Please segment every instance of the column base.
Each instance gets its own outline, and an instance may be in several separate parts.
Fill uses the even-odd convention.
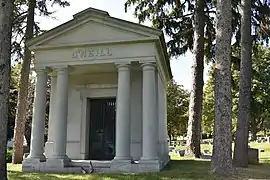
[[[158,157],[141,157],[139,161],[157,161],[161,158]]]
[[[69,166],[69,165],[71,161],[68,157],[69,156],[64,155],[66,156],[52,156],[52,157],[47,159],[46,164],[47,167],[52,168],[63,168]]]
[[[31,155],[31,153],[23,160],[28,162],[29,161],[34,161],[45,162],[46,160],[46,158],[44,154],[43,154],[39,156],[37,156]]]
[[[34,157],[29,155],[28,157],[23,160],[22,165],[22,171],[25,172],[39,172],[41,167],[41,164],[46,162],[46,159],[44,155],[39,157]]]
[[[144,158],[142,157],[139,162],[139,171],[142,172],[159,172],[163,167],[162,168],[162,163],[157,157],[156,159],[150,158],[152,159],[148,158]]]
[[[116,158],[112,160],[111,163],[110,170],[113,172],[130,172],[131,168],[132,168],[131,159],[132,158],[128,159],[118,159]]]
[[[115,156],[113,160],[111,161],[121,161],[122,160],[127,161],[131,161],[132,158],[129,156]]]

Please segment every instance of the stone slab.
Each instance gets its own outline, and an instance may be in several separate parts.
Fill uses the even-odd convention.
[[[258,149],[250,148],[248,148],[248,163],[251,164],[259,164],[259,154]]]
[[[96,173],[109,173],[113,172],[128,173],[134,173],[155,172],[159,172],[168,164],[170,160],[170,155],[165,157],[161,160],[141,160],[136,162],[132,162],[129,160],[117,160],[102,162],[104,161],[91,161],[93,165],[93,169],[90,165],[90,160],[77,160],[58,159],[49,159],[45,162],[41,162],[37,159],[25,160],[23,162],[23,172],[37,172],[60,173],[79,173],[86,174],[91,172]]]
[[[139,172],[157,172],[161,171],[162,167],[163,169],[162,165],[162,161],[158,160],[140,160],[139,163]]]
[[[114,159],[114,161],[113,159],[110,167],[111,172],[130,172],[131,170],[131,160],[118,160]]]
[[[47,159],[46,162],[46,167],[49,168],[62,168],[70,166],[70,164],[71,160],[68,158],[65,158],[61,159]]]
[[[31,159],[33,158],[29,159],[31,158],[27,158],[23,160],[22,165],[22,171],[25,172],[39,172],[40,170],[40,166],[41,162],[40,159],[33,159],[35,158]]]

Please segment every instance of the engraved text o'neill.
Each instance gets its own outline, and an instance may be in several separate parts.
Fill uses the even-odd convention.
[[[107,56],[112,56],[112,52],[111,52],[110,48],[79,48],[81,49],[76,49],[76,50],[72,52],[72,58],[81,59],[93,58]]]

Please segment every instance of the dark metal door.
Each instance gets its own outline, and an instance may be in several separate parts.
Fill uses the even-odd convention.
[[[115,97],[110,99],[90,99],[90,151],[89,156],[90,154],[90,159],[95,160],[111,160],[114,158],[115,154],[115,128],[116,106],[116,101]]]

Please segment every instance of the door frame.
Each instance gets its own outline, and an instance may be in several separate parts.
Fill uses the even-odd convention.
[[[115,101],[116,104],[116,97],[114,96],[115,97],[110,97],[94,98],[87,98],[87,100],[90,106],[89,105],[87,111],[89,112],[88,127],[90,131],[91,129],[91,112],[92,100],[111,100]],[[88,152],[91,152],[91,146],[90,148],[91,140],[91,132],[88,131],[89,134],[88,135],[89,141]],[[91,160],[91,154],[88,154],[88,158],[87,159]],[[116,127],[116,119],[115,120],[114,124],[115,123],[114,127],[115,125]],[[114,139],[114,144],[116,140],[117,139]],[[97,159],[92,159],[95,160],[99,160]],[[116,117],[116,113],[115,111],[115,115]],[[103,161],[102,159],[101,161]],[[115,135],[116,137],[116,134]]]
[[[91,99],[98,98],[102,99],[103,98],[116,98],[116,102],[117,100],[117,85],[115,84],[91,84],[80,90],[81,106],[81,117],[80,146],[80,155],[81,159],[88,159],[89,155],[89,141],[90,121],[90,101],[88,101],[89,97]]]

